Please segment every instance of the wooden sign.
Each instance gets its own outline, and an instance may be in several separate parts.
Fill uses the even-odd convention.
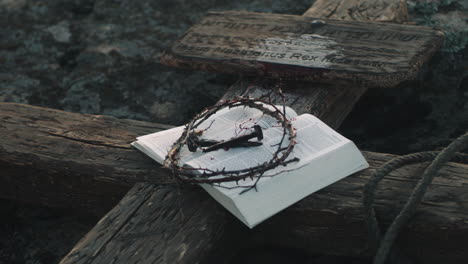
[[[278,78],[300,79],[320,81],[352,81],[365,86],[392,87],[405,80],[414,78],[423,63],[425,63],[440,46],[443,40],[443,33],[425,27],[384,23],[320,19],[290,15],[267,14],[247,12],[211,12],[200,23],[195,25],[161,57],[161,62],[172,66],[210,71],[256,75]]]

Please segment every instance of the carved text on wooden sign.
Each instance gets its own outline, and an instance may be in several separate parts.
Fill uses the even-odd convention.
[[[212,71],[249,74],[323,81],[353,81],[371,86],[393,86],[404,80],[413,78],[421,66],[441,44],[443,37],[442,33],[425,27],[368,22],[344,21],[312,18],[289,15],[268,14],[245,12],[222,12],[218,13],[209,13],[200,23],[193,26],[161,59],[163,63],[174,66]]]

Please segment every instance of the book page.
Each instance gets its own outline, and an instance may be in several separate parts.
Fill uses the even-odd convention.
[[[157,161],[158,163],[163,164],[168,152],[172,147],[173,143],[180,137],[183,131],[184,126],[178,127],[159,132],[154,133],[143,136],[138,137],[136,142],[134,142],[131,144],[147,154],[150,152],[154,155],[148,155]]]
[[[298,128],[297,135],[297,143],[294,149],[294,154],[304,162],[308,162],[315,157],[345,144],[350,141],[338,133],[314,116],[309,114],[303,114],[294,121],[294,126]]]

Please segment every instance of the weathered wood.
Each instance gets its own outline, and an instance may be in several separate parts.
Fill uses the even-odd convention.
[[[138,136],[167,129],[173,127],[168,125],[95,115],[85,115],[44,108],[12,103],[0,103],[0,135],[0,161],[13,165],[28,167],[51,174],[58,173],[65,175],[93,175],[93,178],[108,179],[118,179],[122,183],[134,183],[135,180],[162,183],[169,181],[173,178],[153,164],[148,162],[149,158],[129,145]],[[150,179],[148,175],[154,175]]]
[[[206,195],[201,195],[201,190],[191,188],[182,190],[178,190],[177,186],[156,186],[148,184],[140,183],[135,185],[120,203],[102,219],[86,236],[81,239],[75,247],[61,263],[65,264],[96,263],[199,263],[200,259],[209,259],[212,252],[231,245],[225,243],[219,238],[229,231],[229,218],[225,217],[226,212],[213,199],[206,199]],[[212,215],[211,219],[205,215]]]
[[[84,115],[26,105],[0,102],[0,163],[1,172],[0,197],[10,198],[53,206],[61,206],[78,209],[82,209],[100,216],[105,213],[122,198],[136,180],[164,183],[171,179],[168,173],[161,170],[152,160],[129,145],[137,136],[170,128],[171,126],[138,121],[118,119],[106,116]],[[103,179],[111,180],[112,183],[102,182]]]
[[[346,83],[353,82],[360,85],[372,87],[392,87],[407,79],[414,79],[422,64],[424,64],[440,46],[443,40],[443,33],[426,27],[383,23],[336,20],[299,16],[245,12],[212,12],[195,25],[162,56],[161,61],[168,65],[185,68],[281,78],[307,80],[338,83]]]
[[[281,84],[284,97],[286,104],[294,108],[298,114],[311,113],[333,128],[338,128],[352,109],[355,104],[368,88],[350,85],[345,86],[319,83],[312,83],[297,81],[283,81]],[[243,78],[230,87],[221,99],[222,100],[232,99],[239,95],[257,97],[270,94],[271,92],[270,88],[280,84],[273,81],[265,81],[261,84],[255,84],[256,81],[249,78]],[[270,99],[276,103],[281,104],[283,99],[271,94]]]
[[[306,11],[304,15],[334,19],[368,21],[389,22],[402,23],[408,21],[407,3],[403,0],[376,0],[372,1],[364,0],[316,0],[311,8]]]

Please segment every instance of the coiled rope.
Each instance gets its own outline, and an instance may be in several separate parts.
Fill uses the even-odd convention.
[[[397,157],[387,162],[374,172],[367,183],[364,187],[363,196],[363,201],[365,218],[369,234],[369,239],[375,253],[373,264],[384,264],[392,248],[394,242],[401,229],[410,219],[414,214],[418,205],[420,204],[428,187],[437,173],[446,163],[450,161],[468,164],[468,154],[457,153],[468,146],[468,132],[454,140],[454,141],[442,151],[432,151],[415,153]],[[423,162],[433,160],[431,164],[427,167],[403,208],[392,222],[382,238],[382,235],[373,205],[375,198],[375,193],[378,183],[388,174],[392,171],[406,165]]]

